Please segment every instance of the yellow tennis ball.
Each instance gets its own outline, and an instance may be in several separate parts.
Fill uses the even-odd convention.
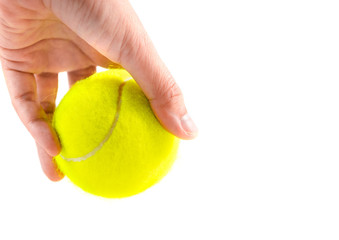
[[[55,111],[53,125],[60,139],[62,150],[55,160],[60,170],[75,184],[87,192],[97,195],[110,198],[118,198],[130,196],[141,192],[153,185],[167,174],[175,159],[179,143],[178,139],[163,128],[153,113],[148,100],[131,76],[124,69],[115,69],[95,74],[88,78],[77,82],[64,97]]]

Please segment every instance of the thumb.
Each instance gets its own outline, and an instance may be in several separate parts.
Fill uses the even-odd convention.
[[[192,139],[197,136],[198,129],[189,115],[185,106],[182,92],[167,68],[160,58],[149,38],[145,33],[136,33],[136,35],[125,36],[125,42],[121,50],[120,57],[121,64],[126,70],[130,72],[141,88],[149,100],[152,108],[159,121],[168,131],[180,138],[185,139]]]

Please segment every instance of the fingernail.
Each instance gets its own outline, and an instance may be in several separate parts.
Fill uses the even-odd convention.
[[[63,172],[60,172],[62,171],[58,168],[56,168],[56,171],[61,180],[64,176]]]
[[[60,178],[61,180],[64,176],[63,171],[62,173],[58,166],[54,157],[53,157],[52,161],[55,166],[55,169],[57,174]]]
[[[195,137],[196,136],[198,132],[198,128],[197,127],[189,115],[188,113],[181,118],[181,123],[182,127],[186,134],[187,135],[191,137]]]

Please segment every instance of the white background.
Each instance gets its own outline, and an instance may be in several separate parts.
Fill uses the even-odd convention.
[[[0,239],[261,239],[339,239],[339,82],[339,9],[335,1],[303,1],[299,0],[271,1],[252,1],[248,0],[228,1],[183,1],[179,0],[163,1],[132,1],[132,3],[162,57],[176,78],[184,93],[188,109],[200,129],[200,135],[195,141],[182,141],[179,157],[172,170],[160,183],[140,195],[120,200],[108,200],[86,194],[65,179],[58,183],[49,182],[41,171],[34,142],[20,122],[12,108],[4,81],[0,80],[0,190]],[[65,74],[61,74],[59,101],[66,90]]]

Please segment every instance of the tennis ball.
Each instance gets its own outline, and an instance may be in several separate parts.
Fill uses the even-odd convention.
[[[78,81],[64,97],[56,109],[53,120],[53,125],[59,137],[62,148],[61,153],[55,157],[55,161],[60,169],[73,183],[89,193],[109,198],[118,198],[127,197],[142,192],[157,182],[167,174],[175,159],[180,140],[168,132],[162,127],[153,113],[148,100],[128,72],[123,69],[113,69],[103,72],[97,73],[86,79]]]

